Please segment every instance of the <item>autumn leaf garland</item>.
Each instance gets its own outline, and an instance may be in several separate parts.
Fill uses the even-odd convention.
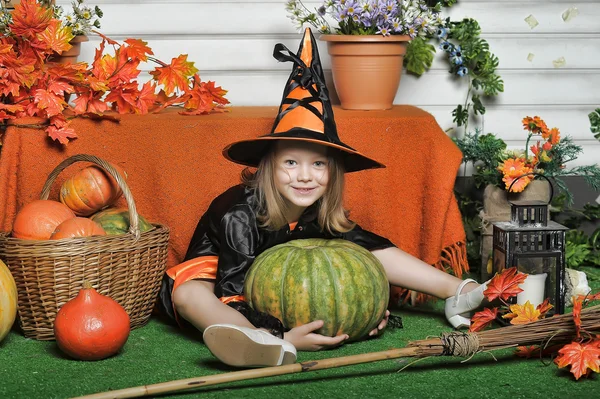
[[[593,301],[600,300],[600,292],[594,295],[581,296],[573,297],[573,319],[576,329],[576,339],[568,345],[561,346],[549,344],[550,345],[519,346],[516,350],[517,356],[528,358],[543,355],[559,353],[554,361],[559,368],[570,367],[570,371],[576,379],[587,376],[592,372],[600,373],[600,336],[592,336],[581,329],[581,309]],[[535,308],[528,300],[524,305],[506,303],[510,298],[523,291],[518,285],[524,282],[527,275],[519,272],[514,267],[505,270],[501,273],[495,275],[489,282],[484,294],[489,301],[498,300],[503,305],[490,308],[486,308],[479,312],[475,313],[471,320],[470,332],[480,331],[491,325],[499,316],[510,321],[512,325],[524,324],[544,318],[552,306],[547,299]]]
[[[227,92],[213,82],[202,82],[193,63],[187,60],[187,55],[179,55],[168,64],[156,58],[147,43],[139,39],[126,39],[122,44],[95,31],[102,39],[91,66],[86,63],[60,64],[52,61],[52,56],[67,50],[72,46],[68,43],[73,37],[70,27],[63,26],[61,21],[53,17],[53,12],[35,0],[23,0],[13,11],[13,20],[9,27],[11,35],[0,37],[0,122],[30,116],[40,117],[48,120],[46,131],[52,139],[64,144],[77,137],[76,131],[69,127],[70,119],[79,116],[101,119],[115,119],[105,112],[146,114],[150,112],[157,112],[169,106],[181,106],[183,115],[197,115],[224,111],[224,106],[230,102],[224,97]],[[140,74],[139,64],[149,61],[159,64],[150,74],[153,79],[140,86],[137,81]],[[73,94],[72,106],[65,101],[65,94]],[[108,46],[112,47],[111,53],[104,52]]]

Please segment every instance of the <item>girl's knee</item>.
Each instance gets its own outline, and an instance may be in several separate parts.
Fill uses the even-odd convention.
[[[192,280],[184,283],[175,289],[172,296],[172,301],[179,313],[180,311],[191,304],[198,303],[204,295],[210,294],[215,295],[206,286],[199,281]]]

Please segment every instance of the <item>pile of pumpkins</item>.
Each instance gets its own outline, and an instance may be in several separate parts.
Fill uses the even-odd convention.
[[[66,238],[125,234],[129,229],[129,211],[125,208],[110,207],[121,197],[122,191],[114,178],[98,166],[94,165],[83,168],[64,182],[60,189],[60,201],[48,200],[36,200],[29,203],[19,210],[13,224],[12,237],[31,240],[54,240]],[[138,214],[140,233],[150,230],[154,227]],[[127,174],[120,167],[116,167],[121,177],[125,178]]]
[[[115,179],[100,167],[93,165],[79,170],[62,184],[60,191],[60,201],[48,200],[36,200],[27,204],[18,212],[13,225],[12,236],[19,239],[36,240],[52,240],[82,237],[126,234],[129,229],[129,211],[124,208],[110,207],[122,196],[122,191]],[[54,323],[54,332],[59,348],[71,357],[83,360],[97,360],[106,358],[118,352],[126,342],[130,331],[130,319],[124,308],[114,300],[95,291],[89,283],[85,282],[78,295],[60,308]],[[17,287],[8,267],[0,260],[0,342],[5,338],[14,322],[17,311]],[[153,226],[142,216],[138,214],[140,233],[151,230]],[[123,179],[127,177],[125,173],[120,167],[115,167]]]

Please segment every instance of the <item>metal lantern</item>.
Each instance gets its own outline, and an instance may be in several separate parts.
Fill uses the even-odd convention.
[[[499,222],[493,223],[493,262],[495,272],[500,272],[506,268],[517,267],[518,271],[528,274],[524,283],[519,285],[523,292],[517,295],[517,304],[525,304],[528,300],[535,307],[548,298],[554,308],[547,314],[564,313],[565,301],[565,233],[569,228],[548,219],[548,206],[553,196],[552,184],[550,182],[550,198],[548,202],[540,201],[509,201],[511,208],[511,220],[507,222]],[[514,180],[513,184],[520,178],[528,175],[524,175]],[[537,175],[546,179],[544,175]]]

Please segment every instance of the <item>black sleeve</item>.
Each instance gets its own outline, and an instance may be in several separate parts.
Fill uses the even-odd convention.
[[[358,224],[351,231],[342,234],[342,238],[346,240],[350,241],[370,251],[392,247],[396,247],[391,241],[384,237],[378,235],[367,230],[362,229]]]
[[[225,214],[221,220],[219,231],[219,238],[220,246],[215,293],[218,297],[240,295],[243,293],[243,286],[246,274],[255,259],[255,253],[259,243],[259,232],[255,214],[251,207],[246,204],[241,204],[234,207]]]

